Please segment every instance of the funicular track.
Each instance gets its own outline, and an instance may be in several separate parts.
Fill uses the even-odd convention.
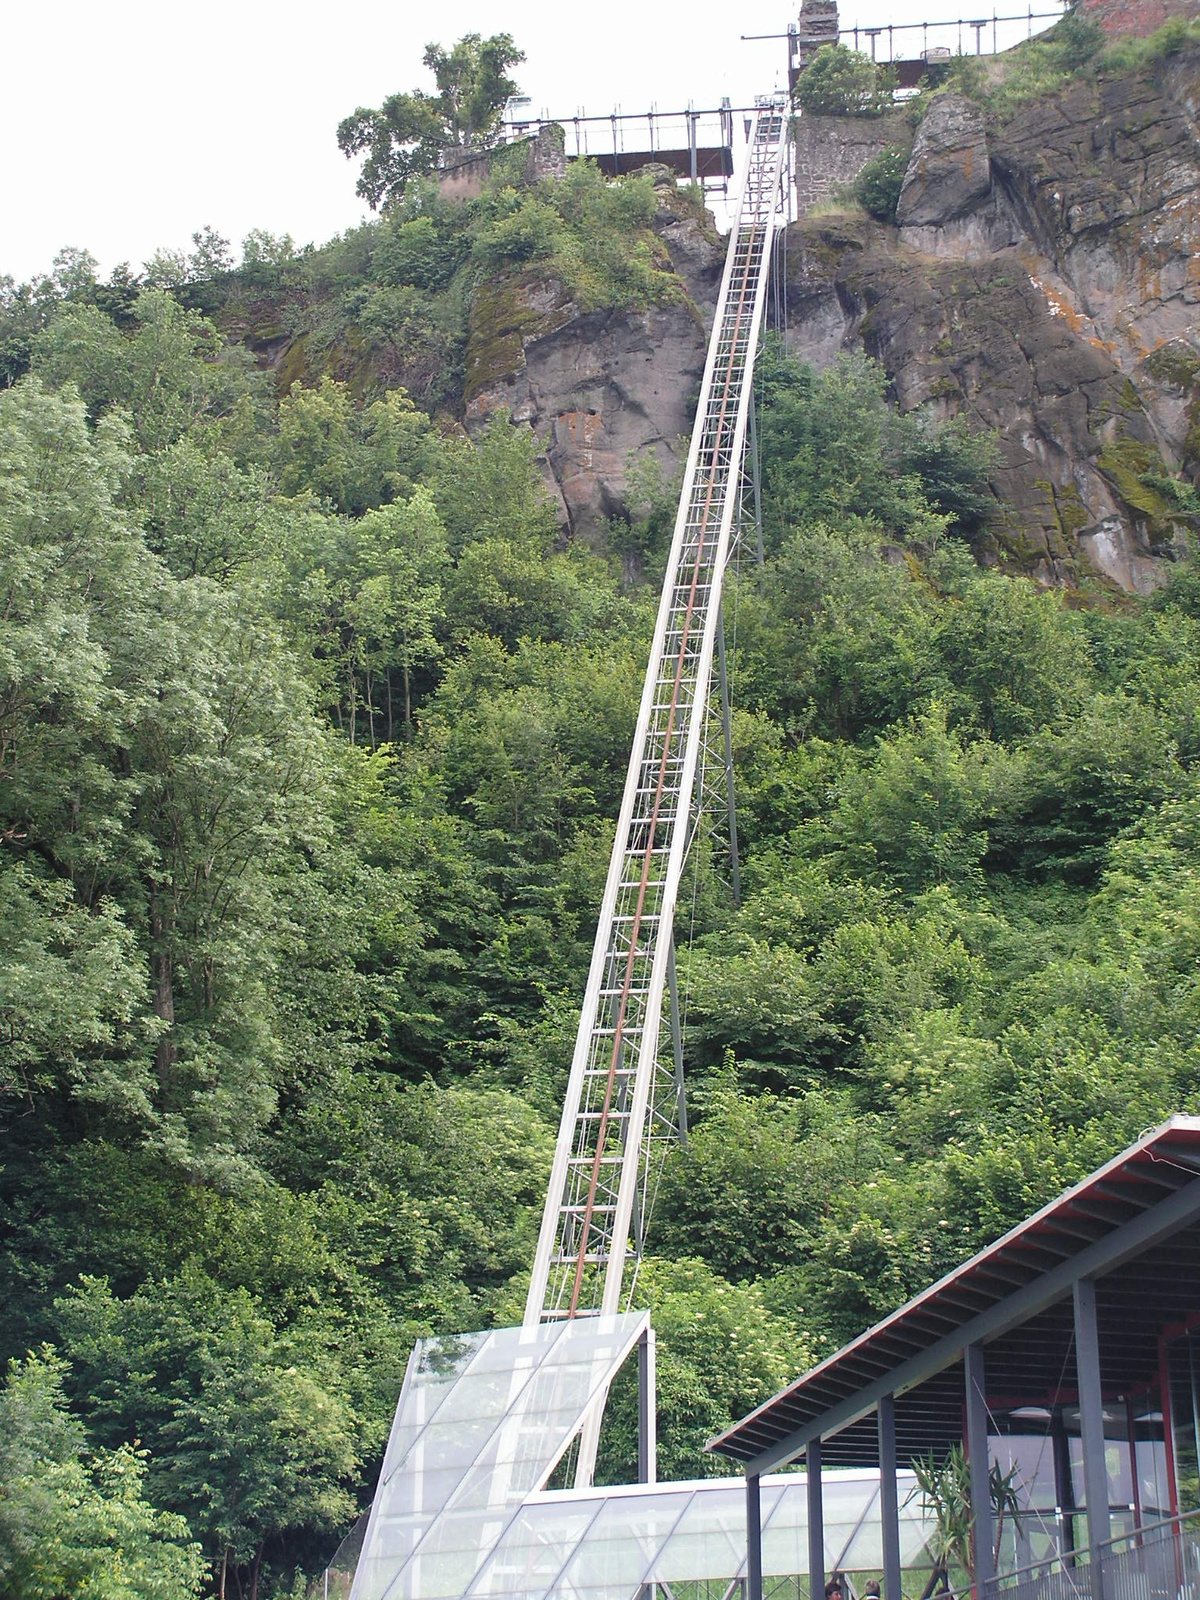
[[[602,905],[525,1313],[525,1324],[620,1310],[627,1254],[640,1249],[649,1142],[676,1090],[672,1068],[658,1057],[667,968],[673,964],[673,923],[684,861],[691,840],[694,793],[720,618],[721,592],[739,489],[756,348],[761,328],[788,122],[782,100],[759,107],[749,141],[745,182],[731,234],[626,784]],[[580,1475],[590,1472],[590,1453],[585,1436]]]

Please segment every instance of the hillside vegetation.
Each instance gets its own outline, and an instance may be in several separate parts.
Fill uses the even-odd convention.
[[[370,1496],[412,1339],[519,1316],[670,528],[670,492],[648,482],[643,518],[596,552],[560,542],[527,433],[500,415],[473,444],[450,421],[468,297],[477,281],[540,260],[579,296],[635,299],[681,292],[656,261],[639,179],[609,187],[586,165],[533,192],[498,181],[475,207],[453,217],[424,197],[312,255],[260,238],[242,270],[188,285],[97,284],[84,257],[6,298],[0,434],[0,1352],[14,1362],[0,1398],[0,1588],[13,1595],[287,1595],[320,1567]],[[668,1157],[639,1293],[659,1327],[661,1467],[669,1475],[717,1472],[704,1438],[1169,1112],[1197,1104],[1200,925],[1200,567],[1184,558],[1154,598],[1086,607],[974,564],[965,540],[986,510],[987,440],[892,417],[877,370],[849,359],[821,377],[773,349],[760,377],[768,560],[742,563],[728,597],[744,903],[734,910],[706,853],[698,853],[680,929],[692,1139]],[[203,311],[228,326],[266,314],[308,316],[309,384],[277,383]],[[632,1472],[630,1406],[618,1394],[602,1462],[610,1478]],[[646,577],[622,577],[633,544]]]

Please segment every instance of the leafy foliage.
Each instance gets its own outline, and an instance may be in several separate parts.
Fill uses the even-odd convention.
[[[506,100],[517,92],[517,85],[506,75],[509,68],[526,59],[506,33],[483,38],[478,34],[467,34],[448,51],[436,44],[427,45],[422,62],[435,76],[437,95],[421,90],[390,95],[378,110],[359,108],[338,126],[338,145],[349,159],[366,151],[356,189],[375,211],[388,200],[400,197],[409,179],[432,172],[445,151],[482,148],[494,140]]]
[[[558,185],[495,184],[454,212],[415,178],[381,219],[316,252],[250,239],[246,267],[200,286],[269,342],[293,337],[313,366],[281,373],[281,398],[203,311],[200,288],[98,282],[86,253],[65,252],[48,279],[5,294],[0,437],[0,1349],[19,1360],[3,1396],[0,1562],[8,1589],[179,1598],[207,1586],[281,1596],[318,1569],[371,1492],[411,1340],[512,1318],[521,1305],[656,604],[652,572],[671,520],[671,493],[643,473],[645,516],[593,550],[560,539],[530,434],[501,412],[473,440],[433,410],[461,390],[467,305],[478,281],[502,293],[529,261],[586,305],[649,304],[681,293],[648,225],[665,197],[642,178],[609,185],[582,162]],[[892,411],[884,375],[864,360],[816,373],[769,346],[759,367],[767,561],[727,590],[744,903],[731,907],[705,849],[696,852],[679,927],[691,1137],[667,1155],[640,1290],[659,1327],[661,1460],[672,1473],[718,1471],[705,1438],[1171,1111],[1200,1105],[1195,967],[1200,954],[1200,565],[1185,555],[1158,596],[1092,609],[975,563],[969,550],[992,514],[990,440]],[[613,1479],[632,1473],[635,1400],[623,1376],[602,1450]],[[115,1577],[101,1524],[147,1555]],[[54,1571],[28,1566],[35,1520]]]
[[[896,81],[894,71],[888,65],[874,62],[867,54],[836,44],[826,44],[821,46],[800,74],[794,93],[796,103],[809,114],[867,116],[879,115],[891,108]]]
[[[873,218],[882,222],[893,223],[908,163],[910,152],[905,146],[889,146],[864,164],[852,186],[853,196]]]
[[[65,1362],[46,1351],[11,1363],[0,1396],[0,1474],[5,1488],[0,1500],[0,1583],[11,1600],[40,1600],[43,1596],[87,1594],[101,1600],[189,1600],[199,1593],[202,1568],[199,1550],[190,1540],[184,1518],[159,1510],[145,1498],[146,1453],[123,1444],[113,1451],[90,1449],[83,1427],[67,1408],[62,1390]]]

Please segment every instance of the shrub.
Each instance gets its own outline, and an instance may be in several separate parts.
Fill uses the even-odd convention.
[[[1069,70],[1077,70],[1098,53],[1105,43],[1105,33],[1096,21],[1076,11],[1071,11],[1054,26],[1048,37],[1058,49],[1062,65]]]
[[[896,73],[891,68],[874,62],[866,54],[837,45],[826,45],[821,47],[801,74],[795,90],[795,100],[802,110],[815,114],[878,115],[892,107]]]
[[[904,146],[890,146],[867,162],[852,185],[852,195],[871,216],[882,222],[893,223],[909,157],[909,151]]]
[[[380,227],[372,259],[372,277],[379,283],[389,286],[407,285],[426,290],[439,289],[449,282],[463,259],[465,240],[460,232],[442,233],[429,215],[420,215],[404,220],[388,217]]]
[[[1184,49],[1200,45],[1200,20],[1179,17],[1170,20],[1149,37],[1140,39],[1131,37],[1114,39],[1105,46],[1098,63],[1102,69],[1115,72],[1133,71],[1150,65]]]
[[[562,221],[555,209],[527,192],[519,195],[514,189],[504,189],[497,197],[495,213],[474,235],[473,258],[484,268],[494,268],[554,255],[560,251],[564,243]]]

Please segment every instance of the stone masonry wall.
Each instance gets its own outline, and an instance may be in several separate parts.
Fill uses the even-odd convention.
[[[814,204],[829,199],[835,187],[852,183],[867,162],[890,145],[910,143],[911,138],[904,111],[900,109],[878,118],[804,114],[797,118],[794,127],[795,165],[798,214],[802,218]]]
[[[1112,36],[1125,35],[1144,37],[1155,31],[1169,20],[1177,17],[1200,18],[1200,4],[1195,0],[1084,0],[1083,11]]]
[[[495,150],[485,150],[468,156],[444,168],[436,176],[441,197],[453,204],[476,198],[482,193],[490,174]],[[535,183],[545,178],[563,179],[566,171],[566,159],[561,129],[549,124],[523,142],[527,151],[523,176],[526,183]],[[500,146],[501,151],[512,146]]]

